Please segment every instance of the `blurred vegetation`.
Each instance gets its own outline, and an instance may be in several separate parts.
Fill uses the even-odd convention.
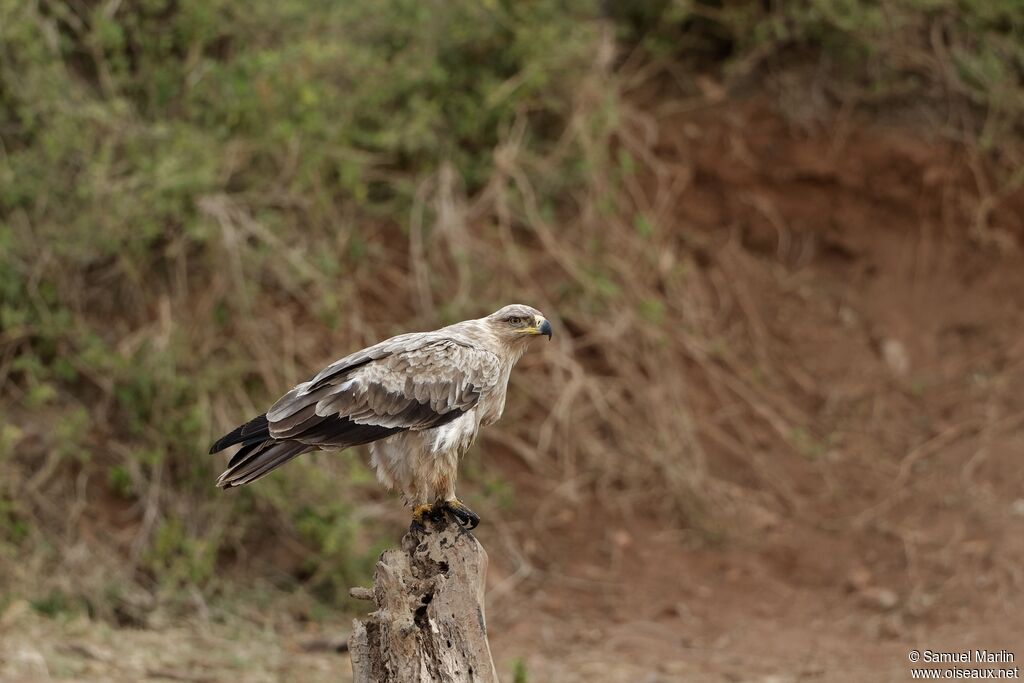
[[[955,96],[979,116],[978,138],[986,149],[1012,154],[996,141],[1020,124],[1024,103],[1024,7],[1019,2],[814,0],[796,3],[515,1],[235,2],[224,0],[0,0],[0,373],[3,407],[0,448],[0,577],[28,555],[31,569],[69,562],[67,550],[82,542],[108,544],[133,581],[155,592],[187,585],[216,593],[220,570],[270,556],[281,586],[302,582],[331,600],[365,577],[394,518],[361,505],[381,496],[359,455],[311,458],[254,487],[223,496],[211,486],[222,461],[204,454],[211,440],[324,361],[388,334],[483,313],[515,291],[578,313],[578,328],[612,308],[632,310],[657,350],[677,322],[672,302],[622,286],[623,272],[608,265],[609,253],[649,253],[661,230],[642,212],[615,222],[617,190],[639,165],[626,145],[611,145],[623,111],[614,69],[637,60],[738,82],[797,62],[827,64],[833,88],[862,98]],[[653,428],[664,462],[634,459],[636,476],[683,496],[680,481],[660,475],[686,442]],[[545,404],[534,396],[509,412],[508,441],[530,451],[537,438],[524,422]],[[545,285],[536,284],[531,262],[556,263],[570,272]],[[38,610],[57,613],[76,600],[48,589],[38,597]],[[515,500],[506,481],[484,480],[481,486],[505,509]],[[579,249],[570,267],[551,247],[563,237]],[[600,221],[625,226],[621,240],[592,231]],[[629,447],[595,431],[611,451]],[[546,434],[548,455],[564,443]]]
[[[81,471],[97,499],[137,523],[142,509],[142,541],[131,546],[137,573],[159,584],[205,586],[215,577],[217,562],[264,534],[289,536],[309,550],[294,572],[331,591],[364,578],[380,546],[351,513],[360,488],[376,487],[357,458],[343,461],[340,482],[307,470],[234,496],[219,496],[210,485],[221,463],[204,454],[211,437],[298,378],[292,368],[275,373],[275,358],[288,356],[260,327],[260,317],[281,306],[298,323],[339,328],[357,280],[374,278],[385,241],[400,238],[423,178],[451,164],[468,194],[479,190],[489,176],[494,149],[518,118],[530,119],[528,146],[542,154],[559,136],[573,76],[587,68],[598,27],[567,3],[386,2],[382,3],[286,2],[243,4],[225,1],[37,2],[0,1],[0,319],[6,411],[1,448],[0,539],[10,557],[25,542],[55,552],[61,531],[77,536],[49,505],[57,480]],[[241,394],[247,399],[211,424],[211,406]],[[330,357],[318,351],[299,374]],[[401,326],[403,315],[377,317]]]
[[[799,74],[796,97],[807,97],[820,89],[836,101],[861,107],[907,105],[916,108],[918,115],[931,109],[939,120],[955,121],[953,128],[937,131],[978,146],[1015,171],[1022,165],[1019,144],[1005,145],[1007,139],[1020,140],[1024,108],[1024,5],[1018,0],[991,2],[982,0],[805,0],[798,2],[734,2],[683,0],[659,0],[655,2],[615,3],[612,10],[624,40],[641,43],[648,58],[692,73],[710,69],[727,81],[752,83],[769,89],[781,87],[776,76]]]

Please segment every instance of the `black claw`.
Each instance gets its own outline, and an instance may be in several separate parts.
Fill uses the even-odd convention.
[[[480,517],[465,505],[457,501],[449,501],[445,503],[444,508],[455,520],[460,526],[469,530],[475,529],[480,524]]]

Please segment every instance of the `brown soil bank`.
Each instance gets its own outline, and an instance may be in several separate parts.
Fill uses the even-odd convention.
[[[548,533],[494,559],[492,629],[496,660],[524,657],[530,680],[675,681],[908,680],[910,650],[1007,649],[1024,658],[1024,618],[1018,610],[1024,565],[1024,262],[1024,193],[998,192],[983,163],[944,141],[923,138],[911,127],[881,127],[850,119],[812,127],[789,124],[763,105],[728,106],[649,118],[645,123],[654,136],[652,171],[640,199],[691,248],[721,347],[684,375],[701,447],[715,481],[711,517],[727,520],[725,538],[607,514],[547,518]],[[723,387],[714,381],[716,366],[734,368],[739,382]],[[521,475],[523,489],[550,495],[552,485]],[[481,534],[489,548],[503,547],[490,526]]]

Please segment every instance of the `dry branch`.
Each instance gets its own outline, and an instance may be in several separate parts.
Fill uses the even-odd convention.
[[[484,586],[488,560],[484,549],[470,532],[446,520],[437,522],[426,521],[426,532],[412,530],[403,537],[401,547],[384,552],[376,566],[372,594],[366,589],[352,589],[352,596],[373,600],[379,608],[364,619],[355,621],[350,643],[354,683],[497,683],[497,677],[488,645],[484,614]]]

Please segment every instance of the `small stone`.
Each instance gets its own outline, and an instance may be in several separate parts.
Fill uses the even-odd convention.
[[[854,327],[858,324],[859,319],[855,311],[850,307],[843,305],[838,310],[838,316],[841,322],[845,327],[850,328]]]
[[[612,539],[615,544],[621,548],[625,548],[632,545],[633,540],[631,535],[629,532],[620,529],[615,531],[612,535]]]
[[[910,362],[909,355],[905,347],[900,341],[890,338],[883,341],[881,348],[882,356],[886,363],[893,372],[898,375],[906,375],[910,367]]]
[[[853,591],[862,591],[870,585],[872,578],[871,571],[862,565],[851,570],[846,579],[847,586]]]
[[[867,587],[860,591],[860,596],[863,602],[868,605],[884,611],[888,611],[894,609],[899,603],[899,598],[895,591],[881,587]]]

